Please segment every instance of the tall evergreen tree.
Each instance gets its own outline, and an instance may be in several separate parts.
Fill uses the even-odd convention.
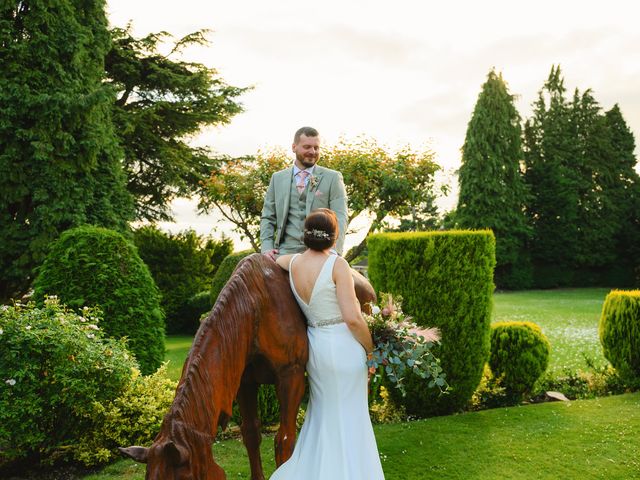
[[[616,153],[612,160],[616,181],[610,190],[611,201],[618,207],[618,218],[620,222],[620,228],[616,236],[617,264],[627,266],[635,270],[631,282],[634,282],[636,287],[640,287],[640,177],[635,169],[637,162],[635,155],[635,139],[621,112],[620,108],[617,104],[605,113],[605,120],[608,127],[612,151]]]
[[[483,86],[467,128],[459,176],[460,192],[455,219],[462,228],[492,228],[496,237],[496,256],[497,264],[495,272],[496,285],[506,288],[524,288],[530,284],[530,275],[525,248],[530,231],[524,209],[528,198],[528,192],[521,173],[522,151],[520,117],[514,105],[514,99],[501,75],[492,70]]]
[[[110,47],[104,0],[25,0],[14,2],[4,2],[0,8],[0,300],[28,288],[34,269],[42,260],[51,242],[63,231],[73,226],[89,223],[116,229],[125,229],[133,211],[131,199],[125,188],[125,178],[120,163],[121,155],[110,117],[114,96],[110,88],[102,83],[104,72],[104,58]]]
[[[532,195],[527,209],[533,229],[533,238],[531,246],[531,254],[534,265],[534,280],[539,287],[550,287],[570,283],[579,240],[578,227],[578,214],[580,173],[575,164],[577,148],[572,130],[570,105],[565,96],[566,91],[560,67],[553,66],[549,76],[534,105],[534,116],[526,121],[524,132],[524,148],[526,168],[525,179]]]

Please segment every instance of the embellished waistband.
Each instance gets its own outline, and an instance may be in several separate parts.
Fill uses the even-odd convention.
[[[320,327],[338,324],[343,322],[343,320],[341,316],[336,317],[327,319],[323,319],[317,322],[309,322],[308,326],[313,327]]]

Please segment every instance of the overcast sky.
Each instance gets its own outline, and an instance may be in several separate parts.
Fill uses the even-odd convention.
[[[417,148],[428,146],[436,152],[436,161],[451,173],[458,167],[466,128],[481,86],[492,67],[502,73],[512,93],[518,95],[517,108],[523,117],[528,117],[533,103],[553,64],[561,64],[568,90],[591,88],[604,110],[618,103],[637,140],[640,129],[640,3],[633,0],[585,1],[560,0],[514,1],[468,1],[391,0],[294,2],[289,0],[258,1],[166,0],[107,0],[111,25],[123,26],[131,20],[137,35],[164,30],[179,36],[204,28],[212,30],[210,47],[189,50],[188,58],[214,67],[229,84],[255,87],[241,99],[246,111],[235,117],[230,125],[204,132],[196,141],[231,155],[252,154],[262,147],[289,146],[293,132],[301,125],[314,125],[328,142],[335,142],[341,135],[351,139],[363,133],[391,147],[409,144]],[[214,218],[196,218],[191,202],[179,201],[174,204],[179,223],[164,227],[178,230],[191,226],[201,233],[209,233],[216,222]],[[443,205],[453,205],[454,197]]]

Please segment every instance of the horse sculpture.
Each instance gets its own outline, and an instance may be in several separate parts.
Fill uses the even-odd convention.
[[[184,365],[173,403],[163,420],[160,431],[150,448],[134,446],[120,449],[122,453],[140,462],[147,463],[146,480],[225,480],[225,472],[214,460],[211,448],[219,426],[224,429],[231,415],[233,398],[237,398],[242,417],[241,432],[250,462],[252,480],[265,480],[258,448],[261,442],[260,421],[257,415],[257,392],[259,384],[275,383],[280,407],[280,425],[275,438],[276,465],[280,465],[291,456],[295,442],[297,413],[305,388],[304,376],[308,353],[305,320],[291,292],[287,274],[276,263],[260,254],[253,254],[240,262],[207,318],[201,324]],[[357,295],[365,310],[376,294],[364,277],[354,271]]]

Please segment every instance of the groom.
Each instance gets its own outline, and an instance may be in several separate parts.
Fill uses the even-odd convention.
[[[295,158],[293,166],[275,173],[271,178],[264,202],[261,218],[260,231],[261,247],[262,253],[274,260],[278,255],[303,252],[306,248],[303,242],[303,226],[306,216],[312,211],[318,208],[329,208],[335,212],[339,223],[339,235],[335,247],[338,254],[342,254],[347,222],[347,198],[341,173],[317,165],[320,153],[320,138],[317,130],[310,127],[302,127],[295,133],[292,148]]]

